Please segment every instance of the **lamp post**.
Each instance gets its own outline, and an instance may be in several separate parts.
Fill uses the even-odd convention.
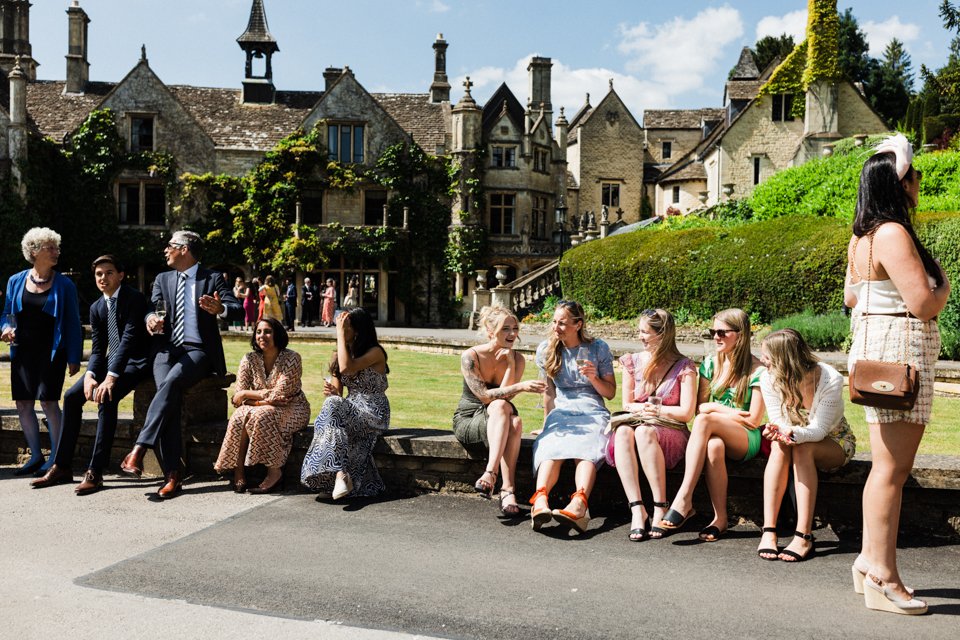
[[[565,249],[565,227],[567,212],[562,193],[558,198],[555,210],[555,230],[558,239],[560,256],[562,257]]]

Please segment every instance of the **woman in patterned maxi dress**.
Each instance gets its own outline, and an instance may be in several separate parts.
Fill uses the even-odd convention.
[[[301,388],[302,367],[300,355],[286,348],[288,341],[287,333],[278,321],[268,318],[257,323],[251,343],[254,350],[244,356],[240,364],[236,391],[232,400],[236,409],[229,422],[220,453],[214,467],[219,474],[234,469],[234,490],[241,494],[246,488],[244,467],[263,463],[269,472],[260,487],[250,489],[251,494],[269,492],[279,485],[283,467],[290,453],[293,435],[306,424],[310,414],[309,403]]]
[[[389,427],[390,407],[386,396],[388,367],[386,353],[378,342],[372,318],[361,308],[355,308],[337,317],[337,354],[330,367],[331,378],[323,385],[326,398],[314,425],[315,434],[303,462],[301,481],[306,487],[338,499],[348,496],[375,496],[386,489],[375,465],[372,454],[377,438]],[[345,398],[340,395],[344,386],[350,391]]]

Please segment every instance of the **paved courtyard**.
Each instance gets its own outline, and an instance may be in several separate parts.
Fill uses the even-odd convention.
[[[901,554],[906,577],[931,604],[931,614],[919,619],[869,612],[851,589],[849,567],[855,550],[828,529],[817,531],[821,555],[796,567],[756,559],[757,530],[742,524],[720,543],[701,544],[692,530],[667,539],[636,544],[626,541],[627,522],[619,518],[596,518],[588,535],[575,539],[555,528],[544,535],[532,533],[527,522],[500,521],[493,505],[474,496],[435,495],[344,504],[317,503],[310,494],[292,492],[275,496],[238,496],[211,481],[190,482],[183,497],[161,504],[148,499],[156,484],[108,476],[108,490],[80,499],[66,486],[34,491],[7,466],[0,468],[0,601],[1,637],[32,639],[67,635],[72,638],[388,638],[418,635],[464,638],[651,638],[870,637],[955,638],[960,612],[960,545],[906,545]]]

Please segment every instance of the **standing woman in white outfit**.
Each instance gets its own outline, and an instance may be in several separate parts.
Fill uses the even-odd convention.
[[[849,244],[844,304],[853,308],[852,319],[853,341],[850,351],[850,366],[858,359],[903,361],[917,368],[919,375],[919,393],[913,410],[901,411],[865,407],[870,436],[872,465],[863,493],[863,547],[852,568],[856,591],[863,591],[868,608],[907,614],[925,613],[928,607],[904,585],[897,567],[896,548],[903,485],[909,476],[920,441],[931,414],[935,364],[940,351],[940,337],[936,318],[947,302],[951,289],[943,270],[917,238],[909,216],[917,204],[922,174],[912,167],[912,149],[905,136],[897,134],[881,143],[862,169],[852,238]]]

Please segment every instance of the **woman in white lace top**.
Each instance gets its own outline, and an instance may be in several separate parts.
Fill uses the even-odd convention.
[[[762,559],[795,562],[804,560],[814,552],[812,529],[814,508],[818,486],[818,470],[834,470],[848,463],[855,451],[855,438],[843,414],[843,377],[836,369],[818,361],[800,334],[791,328],[770,333],[761,343],[762,360],[767,369],[760,377],[760,386],[769,419],[762,435],[771,441],[771,451],[764,475],[764,526],[758,554]],[[788,480],[788,470],[793,465],[797,510],[797,525],[793,541],[780,553],[777,548],[776,521]]]

